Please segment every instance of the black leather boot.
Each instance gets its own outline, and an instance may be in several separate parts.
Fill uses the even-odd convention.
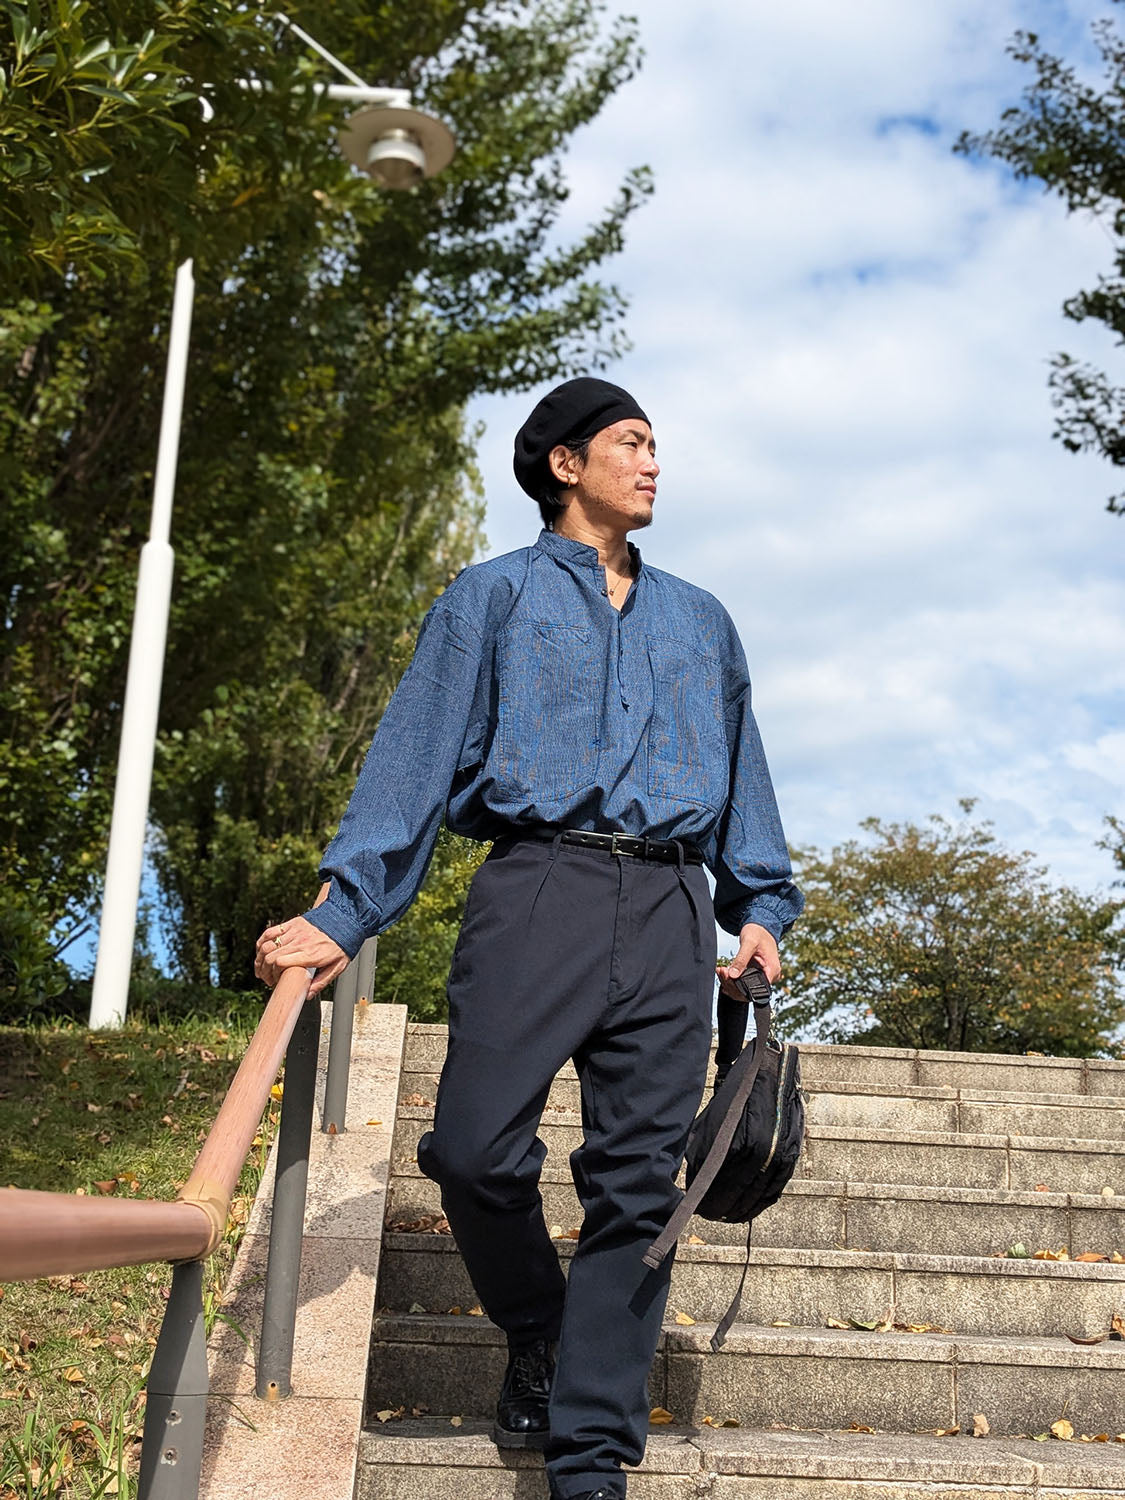
[[[492,1434],[493,1440],[500,1448],[544,1448],[549,1434],[548,1403],[555,1364],[551,1342],[541,1339],[511,1351],[497,1406],[497,1415]]]

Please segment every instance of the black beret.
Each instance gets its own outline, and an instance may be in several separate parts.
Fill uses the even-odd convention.
[[[597,378],[581,377],[560,384],[541,399],[515,436],[513,465],[515,476],[522,489],[535,500],[540,499],[542,490],[550,481],[548,456],[556,445],[576,445],[618,421],[635,418],[648,422],[647,416],[632,396],[621,387]]]

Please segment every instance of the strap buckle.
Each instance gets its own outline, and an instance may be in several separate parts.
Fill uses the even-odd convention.
[[[618,841],[629,836],[621,833],[618,831],[614,831],[611,836],[611,853],[614,857],[629,853],[629,851],[623,847],[619,847]]]

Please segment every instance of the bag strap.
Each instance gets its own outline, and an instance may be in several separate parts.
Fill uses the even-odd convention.
[[[727,1309],[710,1340],[710,1347],[713,1353],[719,1352],[736,1317],[741,1306],[746,1278],[749,1269],[753,1221],[747,1224],[746,1255],[738,1287]]]
[[[770,1034],[772,1023],[772,1012],[768,1001],[754,1002],[756,1037],[751,1065],[743,1072],[735,1089],[725,1086],[719,1097],[726,1097],[720,1125],[710,1148],[692,1183],[661,1233],[646,1250],[643,1256],[644,1264],[654,1269],[659,1267],[673,1247],[713,1181],[726,1157],[739,1121],[756,1079]]]

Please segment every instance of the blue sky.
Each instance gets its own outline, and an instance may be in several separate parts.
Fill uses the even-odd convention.
[[[950,150],[961,128],[988,128],[1025,82],[1004,43],[1021,26],[1090,64],[1089,23],[1110,5],[981,0],[752,3],[710,0],[687,7],[637,0],[646,60],[642,72],[575,141],[568,160],[572,191],[564,227],[575,233],[607,202],[628,167],[651,164],[657,195],[632,219],[626,249],[607,272],[630,295],[632,353],[608,373],[634,391],[653,418],[663,467],[655,526],[640,540],[646,557],[714,591],[732,611],[748,649],[758,711],[790,842],[825,847],[855,834],[860,818],[956,815],[958,798],[972,796],[1008,842],[1039,854],[1055,877],[1090,890],[1114,878],[1109,857],[1094,847],[1106,812],[1125,813],[1125,524],[1103,510],[1115,476],[1095,459],[1069,457],[1052,439],[1046,362],[1060,348],[1113,367],[1121,358],[1107,334],[1064,321],[1061,301],[1111,267],[1107,231],[991,164],[968,162]],[[479,399],[470,414],[487,425],[481,448],[491,553],[527,544],[538,516],[510,477],[511,438],[535,397]]]

